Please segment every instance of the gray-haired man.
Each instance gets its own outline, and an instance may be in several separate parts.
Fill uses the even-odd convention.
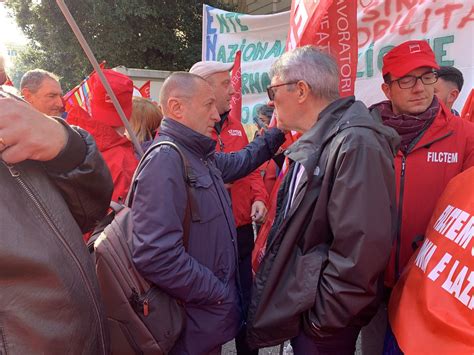
[[[354,97],[338,98],[338,68],[333,58],[309,45],[284,54],[271,68],[271,85],[267,88],[270,104],[274,104],[279,128],[298,131],[304,135],[288,149],[286,154],[290,161],[290,167],[278,195],[277,215],[266,246],[266,253],[255,279],[248,319],[248,341],[252,347],[264,347],[277,344],[291,338],[295,354],[318,354],[322,353],[353,354],[360,327],[368,322],[375,312],[380,301],[383,282],[382,274],[388,259],[392,242],[392,229],[395,213],[395,184],[393,158],[398,141],[396,133],[373,118],[363,103],[355,101]]]
[[[47,71],[40,69],[35,69],[29,71],[24,74],[21,80],[20,87],[21,93],[24,99],[39,111],[49,116],[60,116],[63,111],[62,91],[59,79],[56,75]]]

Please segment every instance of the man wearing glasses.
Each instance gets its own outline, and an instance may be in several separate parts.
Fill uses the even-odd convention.
[[[278,127],[285,130],[293,130],[302,134],[301,138],[290,146],[285,153],[290,161],[289,170],[280,188],[277,201],[277,214],[266,245],[266,252],[255,278],[248,318],[248,341],[253,348],[275,345],[291,338],[294,354],[353,354],[360,327],[368,322],[378,308],[383,289],[383,272],[389,257],[392,240],[392,227],[395,223],[395,182],[393,159],[397,149],[398,137],[395,131],[374,119],[365,105],[352,97],[340,98],[338,90],[339,81],[337,64],[332,57],[312,46],[306,46],[286,53],[274,63],[270,72],[271,84],[268,88],[269,104],[275,107]]]
[[[451,178],[474,164],[474,126],[452,115],[449,109],[434,95],[435,87],[438,77],[436,72],[439,68],[433,52],[425,40],[405,42],[394,48],[384,56],[382,70],[384,81],[382,88],[388,100],[371,107],[380,113],[384,124],[395,129],[401,137],[401,146],[395,161],[396,165],[398,204],[398,213],[397,236],[386,278],[386,284],[392,288],[413,252],[412,243],[419,236],[423,235],[438,198]]]
[[[436,71],[440,68],[428,43],[423,40],[413,40],[402,43],[384,55],[382,72],[384,80],[382,89],[388,99],[371,107],[375,112],[379,112],[384,124],[395,129],[401,137],[401,146],[395,159],[398,218],[396,228],[396,235],[385,277],[385,283],[389,290],[393,287],[414,251],[413,246],[422,239],[438,198],[451,178],[474,164],[474,127],[471,123],[454,116],[450,111],[434,94],[438,76]],[[365,334],[370,330],[362,329],[362,348],[365,355]],[[371,336],[380,340],[379,348],[373,352],[380,353],[383,342],[383,336]],[[383,331],[384,327],[379,324],[374,327]]]

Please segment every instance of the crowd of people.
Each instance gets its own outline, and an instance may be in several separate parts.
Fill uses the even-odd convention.
[[[259,349],[289,341],[294,354],[354,354],[358,337],[363,355],[410,352],[405,335],[390,326],[401,317],[391,296],[422,242],[438,200],[451,179],[474,166],[474,126],[452,108],[463,86],[462,72],[452,67],[440,67],[427,41],[413,40],[396,46],[383,57],[381,89],[388,99],[368,107],[353,96],[340,97],[338,67],[333,57],[311,45],[286,52],[271,66],[267,105],[262,105],[254,122],[259,129],[250,143],[240,120],[231,114],[230,102],[235,93],[230,76],[233,64],[210,61],[196,62],[188,72],[173,72],[163,83],[158,103],[133,95],[133,81],[125,75],[109,69],[102,70],[133,130],[129,133],[97,74],[91,76],[90,112],[77,106],[65,113],[59,77],[39,68],[24,74],[18,91],[0,86],[0,151],[2,243],[0,250],[0,353],[108,354],[110,349],[106,317],[107,306],[101,298],[92,260],[83,241],[106,215],[111,201],[123,203],[133,185],[131,208],[133,220],[132,261],[140,275],[178,301],[186,313],[185,327],[170,354],[221,354],[223,344],[234,339],[238,355],[258,354]],[[133,134],[145,152],[155,142],[171,141],[180,148],[192,173],[193,196],[189,197],[179,152],[165,145],[152,149],[136,178],[132,181],[141,156],[130,141]],[[8,79],[0,57],[0,84]],[[256,262],[256,240],[263,242]],[[464,341],[451,331],[453,341]],[[188,212],[190,197],[194,207]]]

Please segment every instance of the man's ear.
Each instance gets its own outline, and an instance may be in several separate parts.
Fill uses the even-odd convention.
[[[382,83],[381,88],[388,100],[391,100],[391,90],[390,85],[386,83]]]
[[[296,85],[297,94],[297,98],[299,103],[303,102],[307,99],[311,92],[311,88],[309,87],[308,83],[302,80],[300,80]]]
[[[32,94],[31,95],[31,91],[27,88],[23,88],[21,91],[21,94],[24,99],[29,102]]]
[[[451,89],[449,93],[447,99],[447,104],[452,106],[458,97],[460,93],[461,92],[457,89]]]
[[[170,97],[167,102],[167,112],[169,112],[170,116],[177,119],[181,119],[183,115],[182,105],[179,99],[175,97]]]

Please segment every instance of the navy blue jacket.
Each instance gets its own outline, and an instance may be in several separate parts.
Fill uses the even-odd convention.
[[[254,141],[241,151],[228,154],[215,152],[215,141],[194,131],[174,120],[164,118],[157,140],[171,140],[178,144],[185,155],[196,179],[194,187],[199,216],[193,215],[190,228],[188,252],[183,247],[183,222],[188,201],[181,160],[177,152],[168,146],[162,146],[150,155],[138,178],[132,208],[134,228],[133,259],[138,270],[144,277],[184,303],[187,315],[186,328],[172,352],[178,354],[205,354],[236,336],[242,321],[236,273],[237,258],[236,230],[229,196],[223,184],[243,177],[271,158],[284,140],[284,135],[277,129],[271,130],[264,136]]]

